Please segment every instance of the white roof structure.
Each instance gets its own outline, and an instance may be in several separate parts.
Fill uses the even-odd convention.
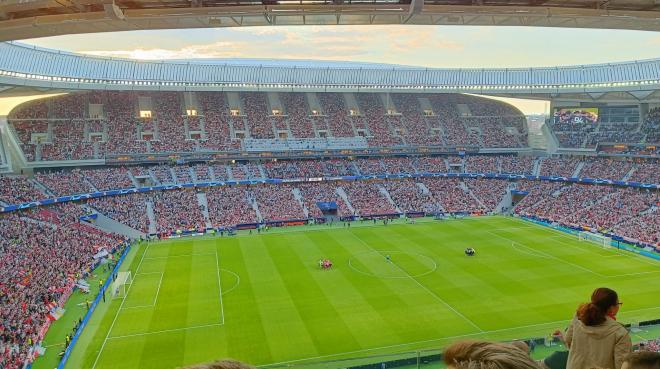
[[[335,91],[469,93],[511,96],[546,98],[562,94],[591,94],[598,97],[611,92],[625,92],[635,99],[655,98],[660,86],[660,59],[604,64],[561,67],[494,69],[441,69],[378,65],[371,67],[367,64],[360,66],[335,64],[331,66],[315,66],[308,63],[301,67],[288,62],[281,66],[275,61],[262,65],[196,61],[191,62],[141,61],[124,59],[97,57],[40,48],[23,44],[9,42],[0,44],[0,84],[5,96],[11,95],[14,88],[18,91],[37,89],[41,91],[88,90],[160,90],[193,91],[213,90],[218,91]]]

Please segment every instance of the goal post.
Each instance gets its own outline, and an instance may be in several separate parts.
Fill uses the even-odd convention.
[[[116,278],[111,285],[111,294],[112,298],[125,298],[128,287],[132,282],[132,276],[130,271],[126,272],[118,272]]]
[[[578,241],[587,241],[592,243],[597,244],[604,248],[611,248],[611,238],[598,233],[583,231],[578,232]]]

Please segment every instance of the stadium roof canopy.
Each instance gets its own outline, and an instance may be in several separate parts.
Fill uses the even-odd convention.
[[[256,91],[373,92],[403,92],[470,93],[530,98],[553,99],[639,101],[660,101],[660,59],[594,65],[538,68],[486,69],[442,69],[345,63],[339,63],[297,62],[265,61],[261,64],[212,61],[179,62],[163,61],[145,61],[89,56],[40,48],[12,42],[0,43],[0,95],[5,96],[77,90],[162,90],[185,91]]]
[[[356,25],[389,24],[532,26],[555,27],[626,29],[660,31],[660,0],[521,0],[511,1],[489,0],[243,0],[0,0],[0,41],[6,41],[66,34],[154,29],[229,27],[283,25]]]

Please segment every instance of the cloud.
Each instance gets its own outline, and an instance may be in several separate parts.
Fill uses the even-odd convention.
[[[141,47],[121,49],[96,49],[83,52],[94,55],[149,60],[183,59],[192,58],[268,58],[340,60],[346,60],[370,62],[394,62],[408,55],[416,54],[420,55],[441,50],[462,50],[463,45],[440,34],[430,27],[370,26],[302,26],[298,27],[262,27],[226,30],[213,38],[217,40],[221,35],[223,40],[182,46],[162,47],[166,42],[157,42],[153,48]]]

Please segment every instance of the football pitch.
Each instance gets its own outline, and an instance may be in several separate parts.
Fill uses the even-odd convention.
[[[660,263],[655,260],[577,240],[577,237],[520,220],[500,216],[441,221],[427,219],[414,224],[356,224],[350,228],[317,226],[275,229],[259,235],[243,233],[233,237],[200,237],[145,243],[133,248],[121,269],[132,271],[133,279],[125,297],[106,302],[93,316],[71,356],[67,368],[110,369],[175,368],[222,358],[235,358],[258,366],[305,363],[443,347],[447,343],[466,338],[509,339],[544,336],[566,326],[578,304],[587,300],[595,287],[608,286],[618,291],[623,304],[618,320],[628,322],[660,318]],[[328,258],[334,263],[331,270],[320,270],[318,260]],[[465,247],[475,247],[476,257],[465,256]]]

